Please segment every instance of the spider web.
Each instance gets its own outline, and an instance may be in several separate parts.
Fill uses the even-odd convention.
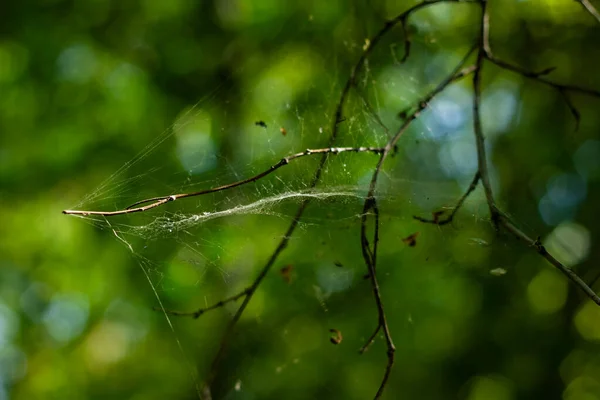
[[[350,291],[360,284],[365,269],[359,255],[360,212],[378,156],[367,153],[330,155],[319,185],[310,187],[320,156],[304,157],[255,182],[229,190],[172,202],[144,212],[111,217],[87,215],[78,217],[98,229],[108,231],[133,254],[151,288],[183,355],[196,339],[194,329],[173,320],[166,310],[191,310],[209,306],[246,288],[275,248],[304,198],[313,199],[290,243],[290,249],[277,264],[277,271],[293,264],[295,277],[326,315],[330,311],[329,299],[341,292]],[[250,86],[239,89],[230,81],[223,82],[196,104],[184,106],[169,128],[76,204],[71,209],[115,211],[143,199],[211,188],[248,178],[265,170],[287,155],[326,146],[331,130],[331,123],[348,68],[368,44],[366,31],[343,43],[333,55],[323,55],[301,46],[291,50],[285,45],[255,73]],[[430,103],[421,117],[414,122],[381,174],[377,194],[382,221],[382,255],[389,258],[406,249],[401,238],[421,229],[412,216],[451,206],[469,184],[477,167],[472,140],[469,91],[459,82]],[[400,63],[404,50],[403,36],[400,29],[387,36],[373,53],[348,100],[340,126],[339,146],[384,146],[402,122],[402,112],[412,107],[453,68],[467,50],[468,37],[463,37],[464,44],[454,42],[453,52],[442,50],[456,38],[432,28],[425,15],[411,23],[426,33],[423,40],[415,39],[407,63]],[[486,211],[478,191],[468,201],[461,215],[475,217],[467,220],[474,232],[489,225],[482,219]],[[247,312],[251,319],[263,319],[264,298],[259,297]],[[185,364],[198,388],[200,378],[190,360]],[[423,255],[438,245],[433,239],[419,251]],[[311,278],[300,278],[302,268],[314,268]],[[282,272],[272,280],[282,283],[291,279]],[[236,302],[224,307],[233,313]],[[487,242],[475,236],[474,243]],[[447,239],[439,230],[437,238]]]

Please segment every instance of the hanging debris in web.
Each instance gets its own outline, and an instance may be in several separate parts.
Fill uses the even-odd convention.
[[[335,345],[336,345],[340,344],[343,339],[342,334],[338,329],[333,329],[333,328],[328,331],[333,334],[330,338],[330,342]]]
[[[255,124],[257,126],[264,127],[262,128],[267,128],[267,124],[264,121],[260,120],[261,121],[256,121]]]
[[[499,277],[505,275],[507,272],[507,270],[503,268],[496,268],[489,271],[491,275]]]
[[[285,128],[281,127],[280,130],[281,134],[284,136],[288,135],[287,134],[287,130]]]
[[[288,284],[290,284],[292,279],[292,277],[293,265],[289,264],[281,268],[280,273],[284,281]]]
[[[421,232],[416,232],[402,239],[402,241],[410,247],[415,247],[417,243],[417,241],[416,240],[420,233]]]

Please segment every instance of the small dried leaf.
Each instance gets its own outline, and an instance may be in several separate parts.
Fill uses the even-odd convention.
[[[280,273],[282,277],[287,284],[291,283],[292,277],[293,265],[289,264],[281,268]]]
[[[288,135],[287,134],[287,132],[285,128],[281,127],[280,130],[281,134],[284,136]]]
[[[330,337],[330,342],[335,345],[340,344],[343,339],[342,335],[340,331],[336,329],[330,329],[329,332],[333,334],[331,338]]]
[[[416,246],[417,242],[416,243],[416,238],[419,236],[420,232],[416,232],[401,240],[410,247],[412,247]]]

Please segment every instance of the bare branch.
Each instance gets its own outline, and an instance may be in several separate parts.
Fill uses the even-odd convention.
[[[371,117],[386,133],[389,137],[390,133],[389,128],[387,127],[373,108],[368,101],[364,94],[360,90],[356,90],[356,91],[363,102],[368,112]]]
[[[515,226],[505,214],[499,210],[495,203],[490,184],[485,151],[483,129],[482,129],[480,112],[481,96],[481,68],[484,57],[486,57],[486,38],[489,36],[487,32],[489,29],[489,19],[487,15],[487,5],[486,1],[481,1],[482,14],[480,28],[480,37],[477,61],[477,66],[473,80],[473,97],[474,129],[478,161],[478,172],[485,190],[487,202],[490,210],[491,218],[497,229],[501,225],[508,231],[531,246],[535,248],[537,252],[563,273],[593,301],[600,306],[600,297],[573,271],[561,263],[548,252],[539,240],[533,240]],[[547,83],[557,88],[562,92],[565,88],[555,84]],[[543,81],[542,78],[536,77],[537,80]]]
[[[596,97],[600,97],[600,91],[581,87],[574,85],[560,84],[543,77],[556,69],[555,67],[550,67],[537,72],[527,70],[518,66],[511,64],[496,57],[492,51],[489,40],[489,17],[487,11],[482,18],[482,25],[483,29],[482,36],[483,39],[482,48],[485,58],[501,68],[521,75],[527,78],[533,79],[558,91],[563,98],[575,120],[575,131],[578,130],[580,123],[580,114],[568,95],[568,92],[575,92]],[[577,0],[593,15],[598,18],[598,13],[590,3],[586,0]]]
[[[480,175],[477,171],[474,177],[466,192],[462,195],[451,213],[448,217],[441,219],[439,218],[440,212],[434,212],[434,219],[428,219],[421,217],[417,216],[413,216],[413,218],[421,222],[434,224],[442,226],[451,222],[460,208],[471,193],[475,190],[480,179]]]
[[[131,205],[124,209],[115,211],[92,211],[70,210],[64,210],[63,214],[88,216],[89,215],[114,216],[139,212],[143,212],[163,205],[169,202],[185,198],[194,197],[226,190],[241,186],[258,180],[270,174],[294,160],[303,157],[318,154],[337,154],[347,152],[357,152],[355,153],[370,152],[381,155],[383,148],[365,147],[330,147],[319,149],[308,149],[303,152],[294,154],[281,159],[278,163],[273,165],[268,169],[254,176],[233,183],[191,193],[176,194],[151,198],[139,201]],[[151,203],[144,206],[140,206],[147,203]]]
[[[473,69],[469,68],[461,69],[476,47],[473,47],[448,77],[422,99],[413,113],[408,116],[396,133],[387,143],[376,167],[371,180],[368,194],[365,200],[361,217],[361,248],[364,260],[367,267],[378,312],[378,325],[375,332],[361,349],[363,353],[374,340],[377,333],[382,329],[386,342],[388,360],[383,377],[375,397],[376,400],[381,396],[387,384],[394,362],[395,348],[387,322],[376,273],[377,250],[379,239],[379,211],[375,195],[377,181],[385,159],[392,150],[402,135],[408,128],[412,121],[414,121],[427,106],[428,102],[441,92],[451,83],[467,75]],[[372,210],[375,217],[374,226],[373,244],[371,246],[367,237],[367,220]]]
[[[327,146],[290,155],[259,174],[236,182],[191,193],[175,194],[141,200],[124,209],[115,211],[97,211],[63,210],[64,214],[87,216],[98,215],[106,217],[146,211],[176,200],[227,190],[260,180],[293,160],[320,153],[321,158],[309,187],[314,188],[319,182],[329,155],[345,152],[369,152],[381,155],[373,172],[361,217],[361,248],[364,261],[367,268],[378,316],[377,327],[359,352],[364,353],[382,331],[387,345],[387,362],[381,382],[375,395],[376,399],[380,397],[385,389],[395,361],[395,347],[386,318],[377,275],[377,257],[379,241],[380,215],[376,193],[377,182],[385,161],[411,123],[419,117],[430,101],[452,83],[473,73],[473,128],[475,137],[478,163],[478,169],[468,189],[459,200],[448,218],[429,220],[415,216],[419,221],[444,225],[451,221],[481,180],[493,222],[496,227],[501,226],[532,247],[587,294],[596,304],[600,305],[600,298],[573,271],[562,264],[549,254],[539,240],[533,240],[524,233],[503,213],[497,208],[491,187],[485,148],[485,139],[480,115],[482,84],[482,69],[484,61],[488,60],[502,68],[551,86],[562,94],[579,125],[579,114],[567,94],[571,91],[600,97],[600,92],[575,86],[563,85],[547,80],[544,76],[551,72],[553,67],[539,72],[531,72],[498,59],[493,55],[489,42],[489,19],[486,0],[427,0],[410,8],[386,23],[370,40],[353,68],[342,90],[331,125],[331,134]],[[404,53],[401,63],[410,56],[411,42],[406,22],[411,14],[421,9],[439,3],[478,3],[482,10],[477,43],[453,70],[451,74],[420,100],[412,110],[401,112],[404,121],[384,147],[333,147],[339,134],[338,126],[344,119],[343,112],[351,89],[356,89],[357,78],[367,62],[368,58],[384,36],[392,30],[397,24],[401,24],[404,35]],[[198,317],[206,312],[219,308],[243,298],[242,302],[224,331],[205,383],[204,397],[211,398],[210,388],[216,378],[221,361],[233,337],[234,329],[259,286],[288,244],[311,200],[303,200],[284,235],[250,286],[235,295],[222,300],[208,307],[191,312],[163,311],[170,315]],[[359,92],[367,110],[379,125],[388,130],[363,95]],[[577,0],[595,17],[600,21],[598,13],[587,0]],[[465,64],[474,51],[478,51],[474,65],[464,68]],[[371,241],[368,235],[370,221],[374,223]]]
[[[381,324],[378,324],[376,328],[372,334],[365,343],[359,350],[359,353],[362,354],[368,350],[368,349],[374,341],[377,335],[381,329]]]
[[[220,301],[208,307],[202,308],[192,312],[182,312],[170,310],[164,310],[161,308],[156,308],[153,310],[158,311],[165,312],[170,315],[175,316],[190,316],[195,319],[197,318],[206,312],[216,309],[220,308],[231,302],[233,302],[248,294],[250,289],[251,288],[247,288],[235,295]]]
[[[530,72],[502,61],[493,56],[489,43],[489,19],[486,0],[480,1],[481,11],[480,31],[477,49],[477,61],[474,69],[473,84],[473,118],[478,164],[478,170],[466,193],[462,196],[452,213],[447,219],[439,220],[439,214],[434,212],[434,219],[431,220],[415,216],[414,218],[422,222],[431,223],[442,225],[451,222],[457,211],[474,189],[480,179],[484,188],[486,199],[490,212],[492,221],[497,229],[501,226],[509,232],[532,247],[551,264],[565,275],[594,302],[600,306],[600,297],[571,269],[560,262],[546,250],[539,239],[533,240],[515,225],[505,213],[498,209],[491,188],[485,148],[485,140],[481,120],[480,108],[481,104],[481,79],[483,60],[487,59],[504,69],[512,71],[536,80],[552,87],[559,91],[565,100],[578,125],[580,117],[578,112],[567,95],[567,91],[572,91],[590,95],[600,97],[600,92],[575,86],[557,84],[542,77],[553,69],[548,69],[538,72]],[[381,158],[386,156],[385,150]]]
[[[494,199],[491,186],[487,164],[487,159],[480,111],[481,97],[481,76],[483,63],[488,45],[486,42],[489,36],[489,19],[486,0],[480,3],[482,16],[481,16],[476,65],[475,71],[473,77],[473,115],[474,131],[476,143],[478,166],[478,174],[481,180],[490,211],[492,222],[496,225],[498,211]]]
[[[310,199],[306,199],[301,203],[296,214],[285,235],[249,289],[249,291],[242,304],[227,327],[220,344],[219,349],[215,357],[211,366],[211,371],[206,381],[204,391],[206,396],[210,397],[210,387],[215,378],[218,366],[233,333],[234,328],[259,285],[272,267],[279,255],[285,248],[291,236],[294,232],[306,208],[310,204]],[[381,39],[399,22],[402,17],[400,16],[389,22],[369,40],[369,46],[366,47],[361,56],[353,68],[340,96],[336,109],[332,123],[331,134],[328,146],[333,146],[337,138],[339,131],[339,123],[344,120],[343,111],[351,88],[355,85],[356,78],[358,74],[362,69],[366,60]],[[312,188],[316,186],[320,179],[324,167],[327,160],[328,153],[324,153],[310,186]],[[409,14],[427,5],[445,2],[455,2],[451,0],[433,0],[416,5],[402,14]],[[385,382],[391,370],[391,364],[385,374]],[[382,391],[385,385],[382,385],[378,393]],[[386,150],[389,152],[393,145]]]
[[[375,336],[379,330],[383,329],[387,347],[387,354],[388,360],[382,380],[374,399],[380,398],[387,384],[394,363],[395,355],[395,348],[386,318],[376,273],[376,264],[377,248],[379,240],[379,212],[375,197],[370,195],[365,202],[361,219],[361,248],[363,253],[363,257],[367,266],[374,296],[378,312],[378,325],[375,332],[361,350],[362,353],[373,341]],[[375,225],[373,245],[371,251],[366,234],[366,228],[367,217],[372,209],[375,216]]]
[[[276,261],[280,253],[286,248],[289,241],[299,222],[301,217],[309,203],[311,199],[306,199],[301,204],[295,216],[282,239],[263,268],[261,270],[250,287],[246,289],[246,295],[242,303],[229,323],[223,335],[217,352],[212,362],[209,375],[206,380],[204,390],[205,396],[210,397],[210,388],[216,376],[219,365],[233,335],[234,328],[251,300],[255,292]],[[324,161],[321,166],[317,171],[315,178],[311,187],[316,186]]]
[[[503,227],[519,239],[523,240],[528,245],[534,248],[536,252],[546,259],[551,264],[565,275],[578,287],[595,303],[600,306],[600,297],[570,268],[558,261],[555,257],[550,254],[542,244],[539,238],[534,240],[527,235],[521,230],[502,212],[500,216],[500,221]]]
[[[478,0],[427,0],[412,7],[388,22],[386,26],[392,27],[400,23],[402,28],[404,39],[404,53],[399,62],[403,63],[409,58],[411,46],[410,34],[406,23],[411,14],[423,8],[440,3],[477,3]],[[373,41],[371,41],[372,45]]]
[[[205,397],[211,398],[210,387],[216,376],[218,367],[233,334],[233,330],[261,282],[270,270],[281,252],[286,248],[290,238],[294,232],[306,208],[310,202],[309,198],[301,203],[295,216],[282,239],[265,265],[261,270],[250,287],[242,303],[225,330],[219,348],[212,363],[210,372],[206,380],[203,392]],[[340,122],[344,120],[343,111],[350,89],[354,86],[357,74],[361,71],[367,58],[380,40],[389,32],[394,25],[400,21],[399,16],[392,21],[390,21],[369,41],[369,45],[365,50],[353,68],[349,77],[342,91],[332,122],[332,132],[327,146],[332,147],[338,135],[338,127]],[[329,152],[324,152],[310,187],[314,188],[319,181],[328,156]],[[432,0],[417,5],[403,13],[407,15],[425,6],[445,2],[471,2],[467,0]],[[384,388],[392,366],[388,364],[382,385],[378,392],[379,396]],[[152,199],[159,203],[155,207],[172,200],[166,199]],[[393,144],[388,143],[387,152],[395,145],[395,140]],[[388,350],[389,358],[393,362],[393,353]],[[134,212],[135,208],[131,208],[129,212]],[[414,114],[411,120],[417,117]],[[264,171],[268,174],[273,171]],[[238,186],[247,182],[237,184]],[[387,337],[391,340],[389,333]],[[396,140],[400,137],[399,133]]]
[[[511,71],[549,86],[557,90],[570,91],[588,95],[596,97],[600,97],[600,91],[595,90],[574,85],[560,84],[543,77],[554,70],[554,66],[537,72],[530,71],[497,58],[489,48],[485,53],[485,58],[503,69]]]

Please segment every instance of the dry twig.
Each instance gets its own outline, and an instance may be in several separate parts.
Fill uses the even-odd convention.
[[[575,86],[558,84],[540,77],[548,72],[547,70],[536,73],[529,72],[504,62],[494,57],[490,49],[489,40],[489,18],[486,0],[480,1],[481,11],[480,29],[477,50],[477,58],[473,80],[473,128],[475,137],[478,163],[478,170],[474,179],[466,193],[462,196],[450,217],[443,221],[428,220],[418,217],[414,217],[423,222],[434,223],[441,225],[452,220],[456,212],[472,192],[479,181],[481,181],[485,192],[486,199],[490,213],[491,219],[497,229],[501,227],[511,233],[516,237],[535,249],[538,253],[565,275],[596,304],[600,306],[600,297],[572,270],[560,262],[548,252],[539,240],[534,240],[517,227],[511,219],[497,207],[491,188],[484,143],[485,139],[481,122],[480,108],[481,104],[481,76],[483,61],[487,59],[504,69],[519,73],[524,76],[537,80],[557,89],[563,94],[567,91],[574,91],[594,96],[600,97],[600,92]],[[574,106],[568,101],[569,107],[576,117],[579,115]]]
[[[367,266],[378,313],[378,324],[374,332],[369,338],[366,344],[359,350],[363,354],[374,340],[379,331],[383,330],[386,342],[388,360],[380,386],[376,394],[375,400],[381,396],[389,378],[394,362],[395,347],[389,330],[381,297],[379,284],[376,273],[376,262],[379,237],[379,211],[375,194],[378,178],[384,163],[387,157],[396,145],[402,135],[414,120],[418,118],[427,105],[436,95],[440,93],[451,83],[464,77],[474,70],[470,68],[462,69],[474,49],[471,49],[451,74],[433,90],[419,101],[417,108],[413,113],[409,115],[395,134],[386,145],[373,174],[365,201],[361,218],[361,247],[364,260]],[[370,245],[367,235],[367,219],[372,211],[375,217],[374,226],[373,244]]]
[[[260,180],[280,168],[290,163],[290,161],[307,156],[319,154],[337,154],[347,152],[353,152],[360,153],[369,152],[379,154],[383,152],[383,148],[365,147],[331,147],[319,149],[308,149],[303,152],[297,153],[281,159],[278,163],[273,165],[268,169],[252,177],[228,184],[191,193],[174,194],[141,200],[131,205],[124,209],[115,211],[95,211],[73,210],[64,210],[62,214],[89,216],[89,215],[110,216],[114,216],[147,211],[173,201],[185,198],[195,197],[230,189]]]

